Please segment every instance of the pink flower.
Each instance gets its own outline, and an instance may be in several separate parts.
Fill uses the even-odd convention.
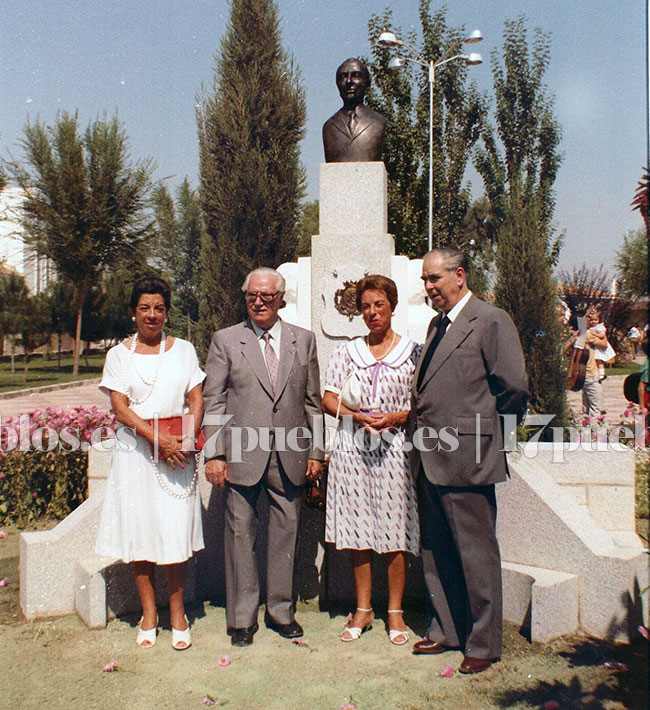
[[[217,701],[207,694],[203,699],[202,701],[204,705],[213,706],[217,705]]]
[[[452,665],[448,664],[444,668],[440,673],[439,675],[442,677],[449,678],[453,676],[455,672],[455,671]]]
[[[226,667],[230,665],[231,663],[231,658],[227,655],[223,655],[225,656],[220,656],[217,660],[216,665],[219,667]]]
[[[7,539],[8,535],[4,530],[0,530],[0,539]]]
[[[546,701],[543,706],[543,710],[559,710],[560,706],[556,701],[552,700],[548,701]]]
[[[116,661],[112,661],[112,662],[106,665],[102,668],[102,672],[106,672],[104,673],[116,671],[118,669],[118,665]]]
[[[607,661],[603,663],[604,667],[608,669],[609,670],[621,670],[625,668],[625,664],[615,661]]]
[[[643,625],[639,625],[637,628],[638,632],[647,640],[650,640],[650,633]]]
[[[344,704],[338,709],[341,710],[356,710],[357,706],[353,703],[349,702]]]
[[[8,585],[9,581],[7,577],[6,577],[1,580],[0,581],[0,587],[5,587]]]

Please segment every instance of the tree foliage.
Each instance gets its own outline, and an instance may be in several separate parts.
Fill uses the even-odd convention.
[[[297,226],[304,183],[304,172],[299,160],[298,143],[302,137],[305,118],[305,101],[298,71],[289,55],[282,49],[277,5],[272,0],[232,0],[228,29],[222,41],[211,91],[199,96],[197,113],[200,151],[201,201],[207,227],[201,251],[202,271],[200,305],[201,350],[205,352],[212,330],[235,323],[245,313],[240,288],[246,273],[253,268],[263,265],[273,267],[293,258],[298,242]]]
[[[54,126],[27,122],[22,143],[25,164],[11,163],[9,167],[11,174],[24,192],[25,240],[39,253],[52,259],[58,272],[74,286],[73,300],[76,311],[74,374],[78,373],[78,361],[84,301],[93,284],[97,283],[104,272],[127,258],[133,259],[150,235],[152,223],[145,210],[153,164],[150,160],[131,163],[125,133],[116,117],[91,122],[83,133],[79,133],[78,116],[65,112],[57,116]]]
[[[162,184],[157,186],[153,194],[158,232],[156,256],[164,275],[171,283],[174,302],[174,306],[170,314],[173,325],[170,331],[190,340],[199,317],[200,271],[200,252],[202,236],[204,231],[203,218],[198,193],[192,189],[186,177],[178,189],[175,204],[166,187]]]
[[[564,372],[560,326],[557,315],[557,284],[552,274],[562,239],[553,237],[552,220],[554,205],[553,185],[561,162],[559,151],[560,127],[553,115],[553,100],[548,94],[543,80],[550,58],[550,37],[537,28],[530,39],[523,17],[505,23],[502,50],[493,50],[491,57],[495,97],[495,127],[487,120],[483,121],[481,146],[475,152],[475,166],[483,179],[486,194],[492,208],[497,241],[496,254],[497,276],[494,290],[496,303],[510,313],[519,331],[526,357],[530,388],[530,404],[534,411],[565,416]]]
[[[449,51],[460,51],[465,28],[453,28],[447,24],[445,7],[431,13],[429,0],[420,0],[419,13],[423,36],[420,43],[414,32],[403,34],[393,24],[392,11],[388,9],[381,15],[372,15],[369,21],[369,37],[372,48],[372,60],[368,64],[374,82],[367,99],[369,106],[383,114],[387,119],[383,158],[388,174],[389,231],[395,236],[396,252],[413,258],[422,256],[427,249],[428,221],[429,129],[429,87],[427,71],[414,64],[408,64],[408,69],[398,71],[387,68],[391,53],[377,44],[379,33],[389,30],[402,37],[427,59],[435,61]],[[479,137],[479,129],[487,108],[487,101],[468,80],[468,69],[463,62],[453,61],[438,70],[434,87],[433,228],[434,246],[458,245],[463,229],[463,223],[471,203],[469,187],[463,180],[472,149]]]
[[[623,245],[618,252],[615,266],[618,280],[618,286],[621,292],[633,298],[643,298],[648,296],[648,281],[649,277],[648,266],[648,242],[647,231],[643,229],[629,232],[623,238]]]
[[[312,236],[319,234],[319,201],[316,200],[305,203],[302,209],[302,213],[298,227],[299,237],[298,245],[296,251],[296,257],[305,257],[311,255],[311,240]]]

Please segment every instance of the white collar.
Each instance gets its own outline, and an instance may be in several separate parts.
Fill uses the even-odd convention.
[[[456,304],[446,315],[449,320],[453,323],[469,300],[472,296],[472,292],[468,290],[468,291],[462,299],[456,303]]]
[[[372,354],[367,345],[364,337],[357,337],[347,343],[346,347],[348,354],[351,359],[358,367],[365,368],[374,366],[379,362],[391,367],[398,367],[406,361],[411,354],[414,344],[412,340],[405,336],[402,336],[401,340],[394,349],[385,356],[382,360],[378,361]]]
[[[263,335],[267,332],[270,334],[272,340],[277,342],[280,338],[281,332],[281,318],[278,318],[272,327],[268,331],[264,330],[260,328],[251,320],[250,322],[253,329],[258,340],[262,339]]]

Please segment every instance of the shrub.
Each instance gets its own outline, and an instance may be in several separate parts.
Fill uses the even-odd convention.
[[[87,489],[87,451],[92,441],[113,436],[117,425],[111,414],[92,408],[76,407],[71,410],[48,408],[44,412],[37,409],[19,417],[3,419],[0,435],[0,523],[14,522],[23,527],[42,517],[63,518],[84,501]]]

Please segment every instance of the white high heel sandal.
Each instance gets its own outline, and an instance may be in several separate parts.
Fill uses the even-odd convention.
[[[389,629],[389,638],[390,642],[394,644],[399,646],[407,644],[409,640],[409,634],[407,630]],[[389,609],[387,613],[403,613],[403,610],[399,609]],[[399,640],[399,637],[402,637],[402,640]]]
[[[371,619],[364,627],[356,627],[346,626],[341,634],[341,640],[344,642],[351,642],[359,639],[362,633],[372,628],[372,624],[374,620],[374,613]],[[368,609],[361,608],[357,608],[357,611],[368,612],[373,612],[372,608]],[[346,632],[349,634],[349,638],[343,637]]]
[[[141,617],[138,626],[136,641],[137,645],[141,648],[150,648],[154,646],[156,642],[157,635],[158,617],[156,617],[156,625],[151,629],[142,629],[141,625],[143,621],[143,617]]]
[[[187,628],[184,630],[180,630],[172,627],[172,640],[171,644],[173,649],[179,651],[185,650],[191,646],[191,634],[189,622],[185,615],[185,620],[187,624]]]

